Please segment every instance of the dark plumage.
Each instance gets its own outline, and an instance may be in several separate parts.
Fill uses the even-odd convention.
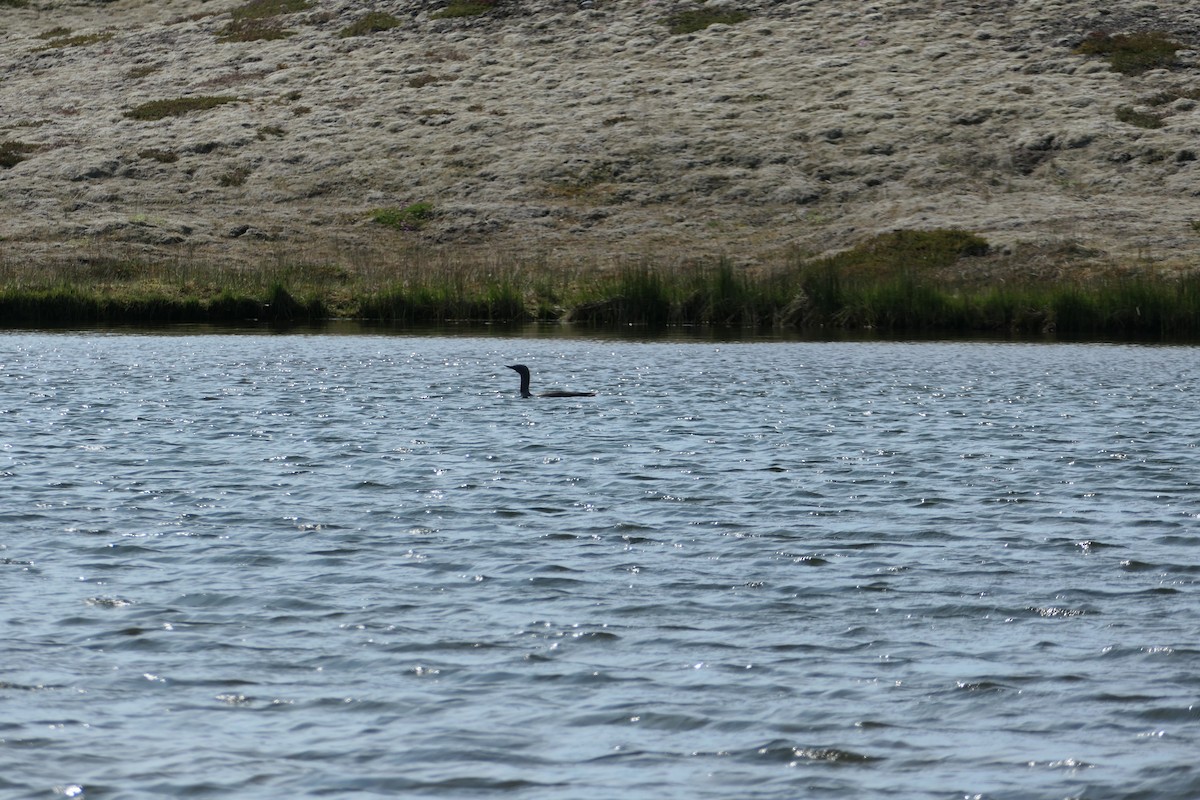
[[[595,392],[584,392],[555,390],[534,395],[530,392],[530,370],[526,365],[520,364],[507,366],[517,372],[520,376],[521,381],[520,386],[521,398],[541,397],[548,398],[579,397],[588,397],[595,396]]]

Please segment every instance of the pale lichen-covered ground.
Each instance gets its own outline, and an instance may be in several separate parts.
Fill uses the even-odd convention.
[[[322,0],[279,21],[294,35],[274,41],[222,42],[217,38],[242,0],[30,0],[25,8],[0,4],[0,140],[26,145],[25,159],[0,171],[0,260],[30,262],[90,257],[107,251],[253,263],[269,257],[344,262],[431,247],[455,254],[603,264],[631,258],[677,260],[725,254],[747,265],[846,247],[873,234],[900,228],[964,227],[1015,253],[1087,253],[1089,258],[1173,267],[1193,265],[1200,250],[1200,113],[1197,51],[1182,49],[1177,68],[1128,77],[1072,50],[1090,31],[1164,30],[1187,47],[1200,46],[1200,6],[1180,0],[1115,5],[1105,0],[877,0],[714,0],[751,13],[749,20],[673,37],[662,22],[665,14],[694,4],[662,0],[597,0],[587,9],[574,0],[505,0],[486,17],[434,19],[444,0]],[[125,112],[146,101],[204,95],[234,96],[239,102],[156,121],[131,120]],[[420,231],[394,231],[369,221],[370,209],[430,202],[438,214]],[[343,39],[338,32],[369,11],[389,12],[403,22],[391,30]],[[1163,127],[1151,130],[1116,119],[1123,105],[1163,116]],[[1151,107],[1164,91],[1178,99]]]

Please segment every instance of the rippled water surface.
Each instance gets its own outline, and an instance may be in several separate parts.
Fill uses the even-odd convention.
[[[1085,345],[838,343],[636,343],[593,340],[347,336],[0,334],[0,797],[164,798],[400,797],[641,798],[1065,798],[1200,797],[1200,416],[1196,348]],[[519,400],[513,362],[530,364],[538,388],[596,389],[596,398]]]

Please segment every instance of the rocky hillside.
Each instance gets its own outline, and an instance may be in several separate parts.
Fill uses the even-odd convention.
[[[602,264],[625,258],[683,259],[724,253],[747,265],[842,248],[875,233],[901,228],[962,227],[1019,254],[1056,249],[1105,259],[1191,266],[1200,251],[1200,54],[1200,8],[1181,0],[1114,5],[1106,0],[877,0],[711,0],[704,6],[681,0],[494,0],[494,6],[435,0],[0,0],[0,261],[70,260],[114,252],[260,262],[264,257],[349,262],[437,246],[455,254]],[[1162,66],[1117,73],[1104,55],[1075,52],[1091,33],[1162,32],[1181,47]],[[699,9],[733,16],[692,33],[672,33],[671,15]]]

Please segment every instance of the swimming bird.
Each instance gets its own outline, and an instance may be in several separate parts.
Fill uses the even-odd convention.
[[[515,365],[505,365],[509,368],[517,372],[520,376],[521,381],[520,388],[521,398],[527,398],[536,397],[529,391],[530,381],[530,370],[526,365],[520,364]],[[555,390],[536,395],[537,397],[552,398],[575,397],[588,397],[595,396],[595,392],[584,392]]]

